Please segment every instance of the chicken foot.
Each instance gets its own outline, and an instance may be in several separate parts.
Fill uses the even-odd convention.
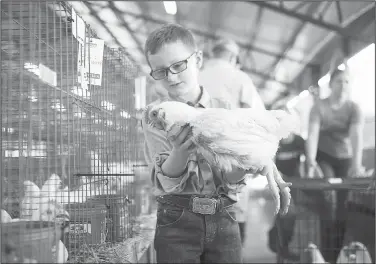
[[[283,215],[287,213],[291,198],[290,191],[288,187],[292,185],[291,183],[286,183],[282,178],[274,162],[273,162],[267,166],[266,175],[265,175],[267,179],[269,188],[270,188],[271,192],[273,198],[276,203],[276,207],[275,214],[279,213],[279,212],[281,208],[281,197],[283,206],[281,213]]]
[[[272,166],[273,165],[268,165],[267,168],[265,175],[267,179],[268,185],[272,195],[274,202],[275,200],[276,205],[275,214],[276,214],[279,212],[280,208],[280,202],[279,187],[275,179],[274,174],[274,170]]]
[[[283,215],[287,214],[290,205],[291,199],[290,186],[293,184],[289,182],[285,182],[277,168],[275,164],[273,162],[273,172],[275,181],[277,184],[279,188],[280,192],[280,197],[282,204],[282,209],[281,214]]]

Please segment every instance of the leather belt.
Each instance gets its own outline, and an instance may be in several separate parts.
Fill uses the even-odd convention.
[[[184,208],[196,213],[208,215],[211,215],[223,210],[225,208],[230,206],[234,204],[235,202],[231,200],[227,197],[222,196],[220,197],[208,197],[196,195],[162,195],[164,196],[159,196],[155,199],[161,203],[169,204]]]

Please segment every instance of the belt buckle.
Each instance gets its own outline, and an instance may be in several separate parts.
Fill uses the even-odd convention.
[[[195,213],[203,214],[207,215],[211,215],[215,214],[216,210],[217,200],[212,198],[200,197],[195,197],[193,198],[192,207],[192,211]]]

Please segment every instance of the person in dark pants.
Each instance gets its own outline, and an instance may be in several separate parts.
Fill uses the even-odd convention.
[[[230,172],[224,172],[215,166],[211,166],[207,160],[198,152],[191,138],[192,134],[190,126],[184,126],[174,137],[168,137],[166,132],[158,129],[153,129],[154,124],[149,120],[151,107],[162,102],[158,99],[147,106],[143,113],[141,123],[144,135],[144,149],[145,159],[149,167],[154,194],[158,203],[154,246],[156,253],[157,263],[242,263],[242,244],[234,206],[238,200],[238,194],[243,186],[246,174],[251,173],[269,173],[266,168],[261,171],[255,170],[246,171],[234,166]],[[145,44],[145,56],[149,64],[151,77],[160,82],[168,92],[168,97],[164,100],[184,102],[197,108],[220,108],[231,109],[230,104],[224,101],[210,97],[204,87],[199,84],[198,73],[203,61],[203,53],[198,48],[193,35],[191,31],[177,24],[166,24],[150,33]]]
[[[274,252],[278,253],[282,258],[292,260],[299,260],[299,256],[289,250],[289,244],[292,240],[293,236],[296,219],[296,210],[293,202],[296,197],[296,193],[292,188],[292,198],[290,207],[288,212],[285,216],[278,215],[276,216],[273,227],[269,231],[268,236],[269,248]],[[276,155],[275,162],[278,169],[283,175],[284,178],[295,177],[299,177],[300,175],[299,168],[300,170],[300,159],[301,155],[304,155],[305,149],[305,142],[303,138],[296,134],[290,134],[289,137],[280,141],[279,149]]]
[[[308,177],[311,177],[315,169],[318,165],[321,169],[325,178],[338,177],[338,178],[355,177],[363,172],[362,161],[364,116],[359,105],[349,99],[349,76],[347,70],[343,71],[336,69],[331,73],[329,85],[331,89],[331,94],[328,98],[316,101],[310,113],[308,136],[306,144],[307,156]],[[343,241],[345,232],[345,203],[347,195],[347,191],[338,191],[335,198],[330,201],[326,201],[320,206],[321,210],[320,216],[321,250],[326,261],[331,263],[335,263],[339,252],[343,245]]]

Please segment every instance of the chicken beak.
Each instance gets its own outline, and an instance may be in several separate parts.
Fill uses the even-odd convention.
[[[166,113],[165,112],[163,109],[159,109],[158,114],[158,119],[163,120],[165,120]]]

